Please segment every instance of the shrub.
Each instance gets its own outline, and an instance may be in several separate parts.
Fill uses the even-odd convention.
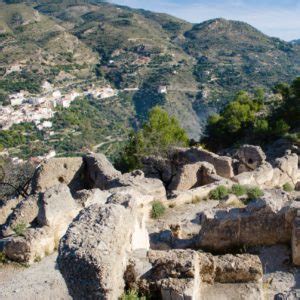
[[[154,219],[160,218],[165,212],[166,209],[164,205],[159,201],[154,201],[152,204],[151,218],[152,217]]]
[[[121,300],[146,300],[146,297],[139,297],[139,295],[137,291],[135,290],[130,290],[123,294],[123,297],[122,295]]]
[[[209,193],[209,197],[214,200],[220,200],[224,198],[229,194],[229,189],[222,185],[220,185]]]
[[[27,227],[28,226],[24,223],[21,223],[17,224],[14,228],[13,226],[13,230],[17,236],[23,236]]]
[[[264,193],[260,188],[256,187],[252,187],[247,189],[247,195],[249,200],[253,200],[258,199],[258,198],[263,196],[264,194]]]
[[[283,186],[283,190],[287,192],[291,192],[295,189],[294,188],[290,183],[285,183]]]
[[[6,264],[7,260],[5,253],[0,251],[0,263],[4,264],[5,262]]]
[[[231,192],[235,195],[239,197],[244,195],[248,192],[247,191],[246,187],[243,186],[238,184],[234,184],[232,187]]]

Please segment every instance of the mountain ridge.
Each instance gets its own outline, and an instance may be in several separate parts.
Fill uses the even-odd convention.
[[[138,127],[146,120],[149,109],[156,105],[162,106],[171,114],[177,117],[192,138],[198,139],[202,133],[208,115],[215,111],[219,111],[239,90],[244,89],[250,92],[259,87],[264,88],[268,93],[277,82],[290,82],[300,74],[300,46],[266,35],[247,23],[218,18],[206,21],[199,24],[193,24],[166,14],[95,1],[74,0],[57,2],[42,0],[32,1],[28,0],[21,3],[7,4],[2,0],[3,8],[0,13],[0,47],[10,61],[1,60],[0,88],[5,79],[3,72],[13,65],[24,62],[24,58],[31,58],[22,68],[33,78],[39,78],[38,85],[43,80],[50,80],[54,86],[68,85],[80,80],[83,89],[87,83],[99,86],[109,84],[120,91],[131,90],[125,94],[121,91],[115,101],[122,105],[124,97],[130,102],[130,110],[123,111],[132,127]],[[25,6],[35,14],[39,14],[42,21],[26,24]],[[6,11],[15,9],[14,22],[18,22],[11,28],[11,19],[5,19]],[[43,65],[36,58],[36,53],[41,53]],[[14,80],[24,80],[16,73]],[[162,93],[160,87],[166,87],[167,93]],[[10,44],[12,39],[16,41],[13,49]],[[26,39],[36,46],[31,48]],[[15,55],[23,51],[27,55]],[[12,31],[6,35],[5,30]]]

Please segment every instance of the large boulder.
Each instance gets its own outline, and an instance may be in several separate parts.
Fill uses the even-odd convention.
[[[256,169],[264,163],[266,159],[266,156],[262,149],[258,146],[248,145],[242,145],[244,146],[240,147],[236,154],[237,157],[240,162],[240,170],[246,171],[254,170]],[[240,171],[238,172],[241,173]]]
[[[78,214],[81,208],[75,201],[72,196],[70,190],[66,184],[60,184],[49,189],[44,193],[41,200],[40,207],[38,214],[37,220],[40,226],[47,226],[52,228],[60,232],[65,232],[68,226],[71,222],[74,217]]]
[[[119,179],[121,175],[121,172],[117,171],[109,161],[104,154],[99,153],[97,154],[92,154],[84,156],[83,158],[86,168],[86,177],[89,188],[98,188],[104,190],[111,188],[112,182]]]
[[[83,173],[83,169],[82,158],[78,157],[72,158],[53,158],[42,163],[37,169],[34,176],[32,185],[34,192],[44,192],[48,189],[58,184],[67,184],[71,190],[79,190],[84,188]]]
[[[171,183],[168,188],[171,190],[187,190],[208,184],[219,180],[215,169],[213,165],[209,163],[205,162],[199,162],[191,164],[186,164],[177,170],[176,176],[173,177]]]
[[[14,198],[9,199],[5,200],[0,200],[0,226],[5,224],[8,218],[13,211],[14,208],[23,200],[22,197],[16,197]]]
[[[57,248],[59,239],[61,237],[55,236],[51,228],[47,227],[41,228],[30,228],[21,236],[17,236],[13,237],[5,244],[4,249],[4,253],[6,257],[13,261],[30,264],[41,259],[46,256],[50,254]]]
[[[271,245],[281,243],[289,243],[292,235],[292,225],[298,209],[300,206],[300,202],[290,202],[287,195],[283,194],[278,190],[271,192],[266,192],[264,197],[259,200],[251,202],[246,208],[236,208],[228,210],[209,210],[203,213],[202,218],[201,229],[196,244],[198,248],[214,251],[224,252],[230,249],[236,249],[246,245],[250,246],[261,245]]]
[[[143,169],[147,177],[157,178],[163,181],[165,186],[169,190],[186,190],[220,180],[220,177],[228,178],[232,178],[234,175],[231,157],[221,156],[197,147],[193,147],[191,148],[174,148],[169,154],[167,158],[156,157],[152,156],[143,159]]]
[[[74,299],[117,299],[122,295],[124,288],[124,281],[123,277],[126,267],[129,254],[132,250],[140,248],[147,248],[149,245],[149,240],[145,240],[145,228],[143,216],[139,211],[140,207],[137,203],[135,196],[122,194],[117,194],[110,197],[107,204],[103,205],[99,204],[94,204],[83,210],[70,226],[66,234],[60,242],[58,262],[59,268],[65,279],[70,292]]]
[[[39,209],[39,195],[31,195],[20,202],[9,216],[7,219],[6,223],[3,225],[2,230],[2,235],[4,236],[8,236],[14,233],[15,228],[18,226],[26,226],[28,227],[37,217]]]
[[[86,176],[87,182],[90,188],[98,188],[102,190],[106,190],[123,187],[130,187],[134,188],[139,192],[143,194],[148,195],[154,196],[157,200],[162,200],[166,198],[166,192],[163,184],[160,180],[153,178],[146,178],[143,172],[139,170],[130,173],[122,174],[114,168],[104,155],[100,154],[95,154],[84,157],[84,159],[86,166]]]
[[[298,168],[298,155],[296,154],[288,154],[284,156],[284,157],[276,159],[275,164],[276,167],[282,171],[282,173],[286,174],[289,179],[290,182],[294,184],[297,182],[299,173]],[[287,182],[283,182],[283,184],[285,183]]]

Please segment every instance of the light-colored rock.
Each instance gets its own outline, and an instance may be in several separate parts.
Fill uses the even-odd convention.
[[[93,189],[91,190],[81,190],[79,191],[74,195],[75,201],[83,207],[88,207],[89,205],[96,204],[105,204],[108,198],[111,194],[109,191],[103,191],[99,189]]]
[[[13,210],[22,200],[21,196],[16,198],[9,199],[5,201],[0,201],[0,226],[4,224],[9,216],[13,211]]]
[[[35,229],[31,228],[26,231],[23,236],[13,237],[10,241],[5,244],[4,252],[7,257],[11,260],[16,261],[22,263],[26,263],[31,264],[35,261],[37,261],[50,254],[57,248],[59,239],[60,237],[55,236],[52,229],[48,227],[44,227]]]
[[[240,147],[236,154],[237,158],[239,159],[241,164],[245,167],[245,170],[249,170],[248,171],[257,169],[260,166],[265,162],[266,158],[266,156],[262,149],[258,146],[248,145],[242,145],[244,146]],[[238,171],[240,171],[241,174],[242,168]]]
[[[226,254],[228,255],[219,256],[215,257],[215,282],[226,283],[239,283],[256,282],[261,280],[263,275],[263,271],[261,262],[258,256],[254,255],[246,254],[240,255],[236,255]]]
[[[94,204],[83,210],[70,226],[66,234],[61,241],[59,251],[58,264],[74,299],[117,299],[122,295],[124,287],[124,275],[129,257],[129,254],[132,250],[149,246],[149,240],[145,241],[144,229],[139,211],[139,206],[134,196],[114,194],[110,197],[106,205]],[[137,237],[142,235],[141,240]]]
[[[117,171],[104,155],[100,153],[96,153],[98,154],[93,154],[82,157],[86,167],[86,176],[89,188],[98,188],[102,190],[105,190],[113,187],[114,180],[118,180],[121,176],[121,172]],[[115,186],[118,185],[116,181]]]
[[[297,182],[298,176],[298,155],[296,154],[288,154],[281,158],[276,159],[276,167],[278,168],[289,177],[290,181],[294,184]]]
[[[213,182],[218,181],[217,173],[213,165],[206,162],[198,162],[196,163],[183,165],[177,172],[176,176],[172,178],[171,184],[167,187],[171,190],[187,190],[208,184]]]
[[[74,200],[67,185],[61,184],[50,188],[46,191],[42,197],[37,219],[39,224],[42,226],[48,226],[59,231],[65,232],[68,226],[71,222],[74,217],[78,214],[81,208]]]
[[[32,195],[27,198],[22,200],[16,207],[13,211],[8,218],[6,223],[5,224],[2,228],[2,232],[3,236],[8,236],[14,233],[14,228],[19,225],[21,224],[27,226],[29,226],[36,218],[38,214],[39,208],[39,195]]]
[[[235,208],[228,210],[214,210],[206,211],[202,217],[202,225],[197,242],[197,247],[214,251],[226,251],[233,248],[243,247],[245,245],[251,246],[258,245],[271,245],[279,243],[288,243],[292,235],[292,223],[300,203],[296,202],[290,203],[286,194],[277,190],[272,192],[266,192],[262,199],[252,202],[246,208]]]
[[[71,190],[76,190],[83,189],[84,185],[82,173],[82,158],[78,157],[79,158],[53,158],[49,160],[42,163],[38,168],[33,179],[33,190],[36,192],[44,192],[48,189],[56,185],[61,184],[67,184]]]
[[[95,154],[84,157],[84,159],[86,166],[86,178],[89,188],[98,188],[102,190],[106,190],[123,187],[130,187],[134,188],[139,192],[143,194],[148,195],[154,196],[157,200],[166,199],[166,191],[161,181],[157,179],[151,178],[145,178],[144,173],[139,170],[126,174],[122,174],[114,168],[112,164],[108,161],[104,155],[100,154]]]

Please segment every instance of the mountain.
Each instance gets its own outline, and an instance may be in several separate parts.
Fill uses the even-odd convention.
[[[290,42],[295,45],[300,45],[300,39],[297,39]]]
[[[62,87],[77,84],[84,89],[86,84],[99,86],[109,84],[120,91],[114,101],[114,105],[100,106],[106,126],[112,126],[111,114],[115,115],[112,121],[122,126],[122,121],[127,120],[125,127],[138,127],[145,119],[150,108],[156,105],[161,105],[178,118],[191,137],[198,139],[202,132],[208,114],[219,109],[232,98],[233,94],[241,89],[252,90],[258,87],[264,87],[267,91],[275,84],[282,81],[291,82],[300,72],[300,49],[298,45],[267,36],[246,23],[221,19],[210,20],[199,24],[193,24],[168,15],[111,4],[100,1],[84,0],[50,1],[45,0],[27,1],[0,1],[0,25],[1,69],[0,86],[7,93],[19,87],[18,82],[25,82],[25,88],[36,90],[43,80],[48,80],[56,86]],[[19,65],[22,71],[7,74],[7,70],[14,70]],[[37,86],[31,87],[29,82],[34,82]],[[167,93],[162,93],[164,87],[167,86]],[[10,82],[16,83],[12,88]]]

